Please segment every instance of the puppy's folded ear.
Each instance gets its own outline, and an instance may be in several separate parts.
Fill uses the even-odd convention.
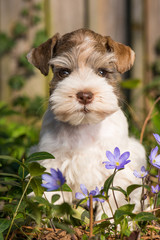
[[[47,75],[48,75],[49,69],[49,61],[52,57],[55,50],[55,45],[56,47],[57,42],[60,37],[59,33],[58,33],[53,36],[53,37],[49,39],[45,42],[36,48],[33,48],[27,55],[27,57],[28,61],[40,70],[42,74]]]
[[[114,52],[115,54],[116,59],[116,63],[117,71],[121,73],[123,73],[127,71],[133,66],[135,58],[135,54],[133,50],[129,47],[120,43],[116,42],[115,41],[110,38],[112,37],[107,36],[106,39],[106,47],[108,52]]]

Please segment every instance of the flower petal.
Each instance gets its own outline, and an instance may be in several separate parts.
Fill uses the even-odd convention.
[[[87,197],[88,195],[88,191],[85,185],[84,184],[80,184],[80,188],[84,195],[85,194]]]
[[[122,161],[124,161],[128,159],[130,155],[130,152],[125,152],[120,156],[119,160]]]
[[[141,167],[141,172],[145,172],[146,170],[144,166]]]
[[[90,203],[89,205],[89,198],[87,201],[87,205],[89,208]]]
[[[75,198],[80,199],[80,200],[85,198],[85,196],[81,193],[77,192],[75,195]]]
[[[110,162],[115,162],[115,158],[113,154],[109,151],[106,151],[106,156]]]
[[[118,160],[120,156],[120,150],[117,146],[114,150],[114,155],[116,160]]]
[[[160,145],[160,136],[157,134],[153,134],[153,135],[155,138],[158,144]]]
[[[51,176],[48,174],[42,174],[42,179],[47,182],[52,182],[52,178],[53,180],[52,176]]]
[[[97,195],[97,194],[96,190],[92,190],[91,192],[90,190],[89,196],[92,195],[93,196]]]
[[[157,155],[155,159],[156,161],[156,163],[160,163],[160,155]]]
[[[57,169],[58,178],[60,181],[62,186],[64,184],[66,180],[62,173],[59,169]]]
[[[140,178],[140,175],[135,169],[133,173],[135,177]]]
[[[47,191],[57,190],[59,187],[58,185],[54,185],[50,183],[45,183],[47,184],[41,184],[41,186],[47,188]]]
[[[110,169],[114,169],[116,167],[115,164],[108,162],[106,162],[105,168]]]
[[[56,170],[52,168],[50,169],[51,173],[51,174],[54,179],[58,179],[58,175]]]
[[[151,161],[155,159],[156,156],[158,151],[158,147],[156,146],[155,148],[151,150],[151,152],[149,156],[149,158]]]

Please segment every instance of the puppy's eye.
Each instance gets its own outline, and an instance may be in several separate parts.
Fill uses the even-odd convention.
[[[99,68],[97,72],[97,74],[101,77],[107,77],[108,75],[108,71],[102,68]]]
[[[69,76],[71,72],[71,70],[67,69],[58,69],[60,70],[56,73],[58,74],[60,78],[65,78]]]

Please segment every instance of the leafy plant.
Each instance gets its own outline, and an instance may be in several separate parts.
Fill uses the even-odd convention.
[[[15,43],[15,41],[5,33],[1,32],[0,35],[0,56],[1,56],[10,51],[13,47]]]

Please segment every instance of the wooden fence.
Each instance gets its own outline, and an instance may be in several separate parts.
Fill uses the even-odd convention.
[[[42,19],[41,24],[28,30],[27,37],[26,39],[20,39],[14,50],[15,54],[27,51],[31,48],[31,44],[34,33],[39,28],[45,28],[49,36],[51,36],[57,32],[61,34],[72,31],[76,29],[86,27],[104,35],[110,35],[115,40],[131,46],[136,53],[136,61],[130,76],[141,80],[141,87],[151,81],[151,75],[150,66],[156,58],[154,48],[156,42],[160,36],[160,32],[159,28],[160,24],[160,0],[0,0],[0,31],[10,35],[14,24],[22,19],[19,13],[30,4],[34,2],[35,4],[40,3],[42,4],[42,11],[39,13]],[[12,56],[8,53],[0,59],[0,100],[10,101],[13,94],[9,88],[7,82],[9,77],[14,73],[16,65],[14,58],[15,55],[12,52]],[[48,79],[46,79],[36,71],[36,75],[29,80],[20,94],[39,95],[47,96],[47,89]],[[131,97],[135,109],[141,114],[146,103],[141,93],[141,89],[132,92]],[[137,95],[139,99],[137,102]]]

